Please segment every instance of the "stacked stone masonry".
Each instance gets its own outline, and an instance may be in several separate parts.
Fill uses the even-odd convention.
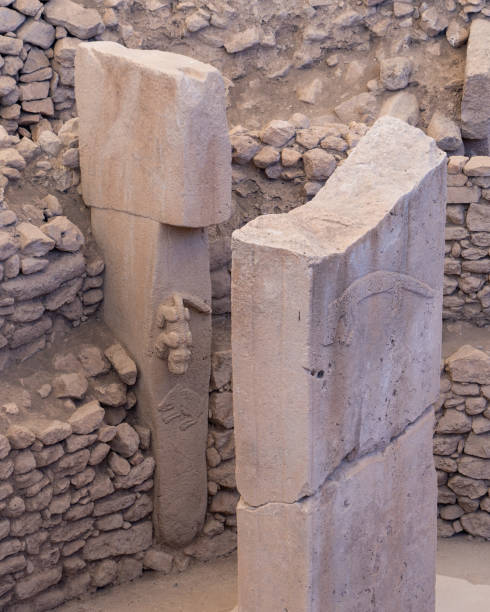
[[[443,317],[447,319],[463,319],[482,324],[487,323],[490,315],[490,288],[489,284],[490,264],[489,250],[490,244],[490,156],[475,156],[471,158],[459,156],[449,158],[448,171],[448,191],[444,296],[444,306]]]
[[[436,426],[434,440],[434,456],[438,479],[438,530],[440,536],[449,537],[462,531],[490,540],[490,411],[488,401],[490,397],[490,358],[488,353],[466,344],[446,359],[442,376],[440,397],[436,406]]]
[[[67,600],[112,583],[130,580],[141,574],[144,562],[148,568],[155,564],[155,551],[149,552],[145,562],[145,553],[152,545],[152,497],[154,460],[149,454],[150,430],[126,422],[137,400],[132,388],[136,381],[137,373],[135,364],[120,344],[114,344],[103,350],[94,345],[85,345],[76,358],[73,354],[56,355],[53,365],[56,374],[38,390],[45,402],[64,401],[64,416],[54,419],[29,413],[27,405],[10,408],[2,419],[2,427],[10,422],[0,440],[0,608],[20,612],[50,610]]]
[[[0,181],[0,371],[11,361],[22,361],[45,347],[58,315],[76,326],[95,313],[103,299],[103,280],[104,262],[93,245],[88,243],[80,228],[65,215],[62,204],[56,195],[66,191],[79,182],[78,159],[78,121],[74,119],[58,126],[58,135],[50,125],[39,124],[35,139],[10,135],[0,126],[0,162],[2,175]],[[21,181],[30,180],[44,187],[48,194],[44,197],[40,195],[25,203],[11,203],[8,188],[10,183],[13,189]]]
[[[208,62],[220,68],[227,79],[230,90],[243,79],[252,80],[256,72],[280,92],[284,80],[293,73],[300,76],[295,95],[301,104],[315,105],[326,89],[326,82],[318,75],[302,76],[300,71],[325,64],[326,74],[338,72],[344,50],[366,54],[383,38],[397,41],[395,55],[406,45],[417,44],[432,45],[441,39],[455,50],[465,44],[469,37],[471,21],[489,16],[490,10],[484,0],[463,0],[426,2],[369,0],[332,3],[325,0],[289,0],[264,6],[256,0],[246,3],[242,0],[193,0],[182,2],[167,0],[94,0],[90,3],[71,0],[3,0],[0,9],[0,121],[10,133],[31,128],[44,118],[61,117],[68,119],[75,110],[74,81],[74,56],[81,40],[115,41],[132,48],[156,48],[169,51],[177,48],[179,52]],[[370,116],[374,111],[379,89],[371,79],[369,89],[342,101],[340,112],[351,112],[354,107],[363,108]],[[391,79],[389,65],[382,74],[381,85],[389,91],[396,91],[409,85],[412,68],[406,58],[401,79]],[[366,66],[356,58],[351,71],[341,75],[350,86],[364,74]],[[466,132],[475,138],[467,123],[471,126],[472,100],[470,91]]]

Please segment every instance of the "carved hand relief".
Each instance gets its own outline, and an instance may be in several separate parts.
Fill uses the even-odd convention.
[[[430,300],[434,298],[435,292],[431,287],[409,275],[387,271],[375,271],[353,282],[339,298],[329,305],[324,345],[328,346],[336,342],[347,345],[351,343],[356,328],[356,311],[361,302],[373,296],[381,294],[391,294],[391,316],[399,315],[402,305],[402,292],[405,291]]]
[[[168,369],[172,374],[181,375],[186,373],[191,357],[192,335],[189,323],[190,317],[189,307],[199,312],[206,314],[212,313],[209,305],[198,297],[178,293],[174,293],[159,306],[157,313],[157,326],[163,330],[158,336],[155,344],[156,352],[161,359],[167,359]]]
[[[162,419],[165,424],[173,424],[177,426],[180,431],[185,431],[195,425],[206,411],[206,398],[200,396],[195,392],[179,384],[169,392],[158,406],[158,409]]]

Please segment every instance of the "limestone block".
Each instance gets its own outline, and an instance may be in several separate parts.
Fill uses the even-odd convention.
[[[238,488],[248,504],[257,505],[271,501],[292,502],[313,493],[346,456],[353,458],[383,446],[415,420],[438,395],[439,377],[445,205],[446,157],[430,138],[400,120],[385,116],[369,131],[343,165],[339,167],[312,202],[287,214],[261,216],[233,234],[234,259],[231,285],[235,311],[232,319],[234,400]]]
[[[489,137],[490,131],[490,109],[488,103],[490,95],[490,21],[483,19],[477,19],[472,22],[467,48],[465,71],[465,79],[461,110],[462,128],[463,137],[471,139],[484,139]]]
[[[293,504],[269,503],[254,509],[242,500],[237,507],[238,535],[239,612],[282,612],[286,609],[296,612],[364,612],[369,610],[433,612],[436,539],[436,487],[431,448],[433,416],[430,410],[382,452],[345,464],[328,479],[315,496]]]
[[[111,42],[81,43],[76,58],[76,93],[80,122],[80,159],[84,200],[89,206],[125,211],[171,225],[190,227],[204,227],[227,220],[231,211],[231,151],[227,128],[223,79],[215,68],[192,59],[171,53],[128,49]]]

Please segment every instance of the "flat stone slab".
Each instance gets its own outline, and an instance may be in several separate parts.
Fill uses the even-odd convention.
[[[462,125],[461,125],[463,137],[471,139],[484,139],[490,137],[490,106],[488,102],[490,95],[490,21],[483,19],[477,19],[472,22],[467,48],[464,89],[463,94],[461,112]]]
[[[335,612],[400,611],[434,612],[434,596],[436,541],[436,487],[432,453],[433,413],[430,409],[403,433],[390,443],[382,453],[364,457],[352,463],[347,462],[328,479],[315,496],[293,504],[271,503],[253,509],[241,500],[237,508],[239,557],[238,561],[239,589],[238,612],[282,612],[287,609],[296,612]]]
[[[439,378],[446,172],[446,157],[424,133],[397,119],[385,116],[369,131],[343,165],[339,167],[312,202],[287,214],[261,216],[233,234],[233,304],[232,333],[235,430],[237,447],[237,479],[239,491],[248,504],[255,506],[268,502],[293,502],[314,493],[346,456],[351,459],[384,447],[437,398]]]
[[[231,153],[226,116],[224,83],[219,71],[211,66],[184,56],[166,52],[128,49],[113,42],[94,42],[79,44],[75,65],[76,97],[80,120],[80,160],[83,195],[86,204],[93,207],[118,210],[149,218],[165,224],[188,227],[204,227],[226,221],[231,213]]]

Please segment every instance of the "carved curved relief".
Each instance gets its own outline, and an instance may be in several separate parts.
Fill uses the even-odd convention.
[[[324,345],[328,346],[336,342],[349,346],[352,340],[356,322],[356,310],[359,304],[370,297],[385,293],[392,294],[392,314],[400,312],[403,290],[432,301],[436,294],[430,286],[409,275],[387,271],[377,271],[368,274],[352,283],[340,297],[329,305]]]
[[[177,426],[180,431],[185,431],[195,425],[206,411],[206,405],[205,398],[201,397],[194,391],[179,384],[169,392],[158,406],[158,410],[162,420],[166,424],[173,424]]]
[[[163,330],[158,336],[155,345],[156,352],[159,357],[167,360],[168,368],[172,374],[181,375],[186,374],[191,357],[192,335],[189,323],[190,319],[189,307],[204,314],[211,314],[211,309],[208,304],[198,297],[175,292],[160,305],[157,312],[157,326]]]

